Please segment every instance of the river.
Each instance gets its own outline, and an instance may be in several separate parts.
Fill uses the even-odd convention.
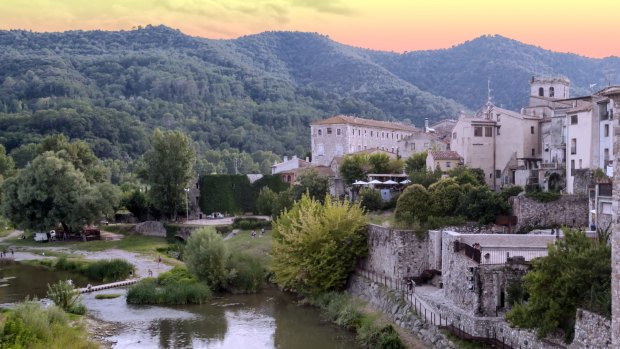
[[[262,293],[250,295],[223,295],[214,297],[208,304],[185,306],[138,306],[126,304],[125,289],[120,289],[101,291],[107,293],[122,293],[121,297],[110,299],[95,299],[95,293],[83,295],[82,300],[89,310],[89,314],[98,319],[119,324],[117,333],[106,339],[113,343],[115,348],[193,348],[238,349],[242,348],[263,349],[281,348],[286,349],[353,349],[362,348],[355,342],[353,334],[334,325],[323,321],[315,308],[297,305],[292,297],[274,287],[267,287]],[[47,289],[47,283],[70,277],[80,283],[87,282],[67,273],[62,275],[40,268],[22,265],[14,265],[0,270],[0,275],[17,276],[4,282],[5,287],[0,287],[0,303],[8,303],[22,299],[27,295],[37,295],[41,297]]]

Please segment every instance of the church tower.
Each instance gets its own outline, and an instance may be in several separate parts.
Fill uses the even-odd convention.
[[[530,95],[532,97],[538,97],[558,99],[564,99],[569,98],[569,93],[570,81],[568,78],[561,76],[547,77],[533,76],[530,81],[531,90]]]

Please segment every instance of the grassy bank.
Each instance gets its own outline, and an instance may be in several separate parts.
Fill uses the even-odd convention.
[[[8,311],[4,311],[0,316],[0,348],[61,349],[69,348],[80,349],[98,348],[97,344],[88,339],[81,322],[81,317],[72,316],[73,320],[62,310],[55,306],[44,308],[38,302],[25,302]]]
[[[257,237],[253,238],[251,236],[251,232],[243,230],[237,233],[236,235],[225,241],[225,242],[232,254],[241,252],[253,257],[257,258],[261,265],[270,271],[271,261],[271,257],[272,235],[271,230],[267,230],[264,236],[260,238],[260,230],[257,230]]]
[[[311,304],[319,307],[322,311],[323,316],[328,320],[335,323],[356,333],[356,338],[360,344],[368,348],[385,349],[404,349],[405,347],[394,327],[388,322],[384,320],[381,314],[377,313],[372,313],[365,310],[365,305],[361,301],[357,300],[345,293],[330,292],[321,295],[311,300]]]
[[[113,282],[127,279],[134,271],[134,266],[130,263],[121,259],[91,261],[82,259],[68,259],[66,255],[62,255],[56,260],[46,259],[34,260],[19,262],[33,265],[44,266],[56,270],[64,270],[74,272],[86,276],[89,280],[103,282]]]

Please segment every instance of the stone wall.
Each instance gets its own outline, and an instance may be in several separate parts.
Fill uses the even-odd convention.
[[[158,221],[146,221],[135,225],[134,232],[143,235],[155,236],[162,237],[166,237],[166,230],[163,223]]]
[[[360,268],[364,270],[370,271],[396,279],[417,276],[424,270],[429,268],[429,246],[435,246],[430,243],[429,233],[423,232],[415,232],[407,230],[396,230],[372,224],[368,226],[368,235],[369,255],[360,262]],[[435,261],[435,253],[433,248],[433,259]]]
[[[458,347],[444,336],[435,326],[421,320],[416,314],[412,306],[403,298],[401,294],[384,286],[370,281],[358,275],[353,275],[349,280],[347,291],[352,295],[369,303],[380,311],[385,314],[400,327],[406,329],[427,345],[428,348],[441,349],[456,349]]]
[[[466,256],[463,252],[454,252],[454,243],[459,237],[447,232],[443,232],[442,255],[442,278],[445,297],[460,308],[465,309],[473,310],[478,308],[478,298],[475,291],[475,285],[474,280],[469,278],[475,277],[475,273],[479,264]]]
[[[562,195],[558,200],[546,203],[542,203],[529,198],[524,195],[519,195],[513,198],[513,215],[517,216],[517,230],[528,230],[530,228],[560,226],[581,227],[588,227],[588,200],[586,196],[578,195]]]
[[[573,341],[569,347],[569,349],[598,349],[611,348],[611,321],[604,317],[582,309],[578,309],[577,312],[575,327],[575,336]]]

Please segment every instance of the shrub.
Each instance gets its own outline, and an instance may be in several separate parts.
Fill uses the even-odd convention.
[[[18,304],[11,310],[4,314],[4,321],[0,323],[0,348],[40,348],[61,349],[68,348],[83,349],[98,348],[97,344],[88,340],[86,333],[80,326],[72,326],[66,314],[59,308],[55,306],[44,308],[37,302],[26,302]]]
[[[245,230],[265,228],[271,228],[271,221],[267,221],[262,219],[251,217],[243,218],[239,217],[234,219],[233,224],[233,228],[238,229]]]
[[[560,199],[561,195],[560,193],[554,192],[550,192],[532,191],[534,192],[530,192],[526,193],[526,197],[530,198],[536,201],[543,203],[552,202],[557,200]]]
[[[423,223],[426,222],[430,213],[431,206],[430,201],[430,196],[427,190],[422,185],[416,184],[408,186],[400,196],[398,200],[395,212],[395,217],[397,221],[408,224],[412,224],[417,220]]]
[[[227,290],[233,293],[254,293],[260,291],[264,283],[266,272],[257,258],[242,253],[238,253],[230,256],[228,263],[228,278],[226,286]]]
[[[273,212],[272,213],[273,204],[276,200],[277,194],[268,187],[263,187],[260,191],[256,203],[256,210],[258,214],[271,216]]]
[[[228,277],[226,269],[226,264],[229,254],[221,235],[217,234],[213,228],[203,228],[193,232],[187,242],[184,253],[184,258],[188,269],[191,274],[196,276],[199,280],[204,281],[214,290],[222,289],[225,285]]]
[[[365,189],[367,188],[361,190],[360,195],[360,205],[367,211],[376,211],[381,209],[383,205],[383,201],[381,195],[379,191],[375,189]]]
[[[513,196],[516,196],[522,192],[524,191],[523,187],[519,186],[510,186],[512,187],[508,187],[501,190],[500,195],[504,200],[509,200],[507,199]]]
[[[52,285],[48,284],[48,288],[47,297],[53,301],[55,305],[67,312],[82,315],[86,313],[86,308],[79,301],[80,294],[74,287],[74,286],[67,281],[60,281],[57,283]]]
[[[121,294],[115,293],[110,293],[108,294],[97,294],[95,297],[95,299],[112,299],[117,298],[121,296]]]
[[[277,282],[282,288],[303,293],[313,294],[342,289],[345,285],[347,276],[354,268],[358,258],[367,254],[367,218],[359,205],[349,203],[347,200],[340,202],[334,201],[327,195],[324,204],[305,194],[290,210],[281,215],[274,224],[272,253],[273,257],[272,268]]]
[[[143,280],[128,289],[127,296],[127,303],[132,304],[161,304],[174,305],[197,304],[203,304],[211,297],[212,293],[208,286],[200,282],[184,268],[176,267],[170,271],[162,274],[156,279],[148,278]]]

